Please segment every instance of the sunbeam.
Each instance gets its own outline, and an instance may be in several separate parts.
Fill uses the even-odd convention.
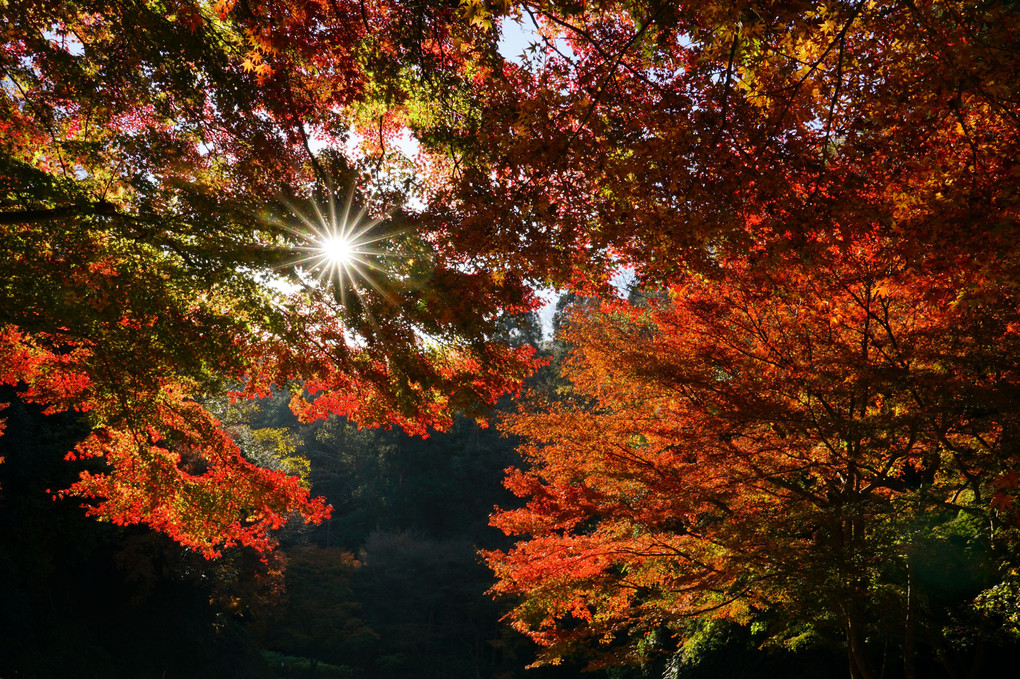
[[[303,211],[293,204],[287,203],[293,222],[273,221],[297,237],[298,243],[291,246],[296,256],[285,265],[295,267],[303,279],[317,287],[330,286],[338,301],[346,306],[351,300],[351,294],[363,300],[367,287],[391,301],[392,289],[382,281],[391,274],[387,260],[401,256],[395,240],[405,229],[394,229],[392,224],[386,223],[389,217],[366,218],[366,208],[354,205],[353,190],[349,190],[342,204],[334,195],[321,202],[311,201]]]

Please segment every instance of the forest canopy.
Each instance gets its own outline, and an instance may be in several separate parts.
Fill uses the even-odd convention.
[[[894,638],[910,677],[917,648],[971,648],[931,602],[946,593],[920,587],[923,554],[939,549],[937,536],[985,554],[983,577],[953,605],[1002,630],[1014,583],[1017,478],[1018,193],[1020,14],[1011,2],[481,2],[177,0],[163,2],[8,2],[2,6],[0,224],[5,275],[0,313],[0,380],[50,412],[81,412],[90,432],[68,456],[101,462],[64,491],[90,501],[90,512],[118,523],[145,523],[209,555],[236,542],[264,549],[292,511],[317,522],[329,511],[292,476],[253,464],[209,409],[213,397],[254,398],[290,389],[293,411],[305,420],[334,415],[422,434],[517,389],[538,363],[533,349],[499,341],[506,318],[537,308],[539,287],[569,288],[589,302],[575,305],[562,371],[571,386],[527,401],[503,426],[524,438],[529,465],[507,479],[527,506],[498,512],[493,522],[520,541],[489,556],[501,592],[521,597],[510,619],[547,648],[549,662],[592,640],[608,660],[640,657],[659,633],[682,642],[691,622],[717,617],[748,625],[768,613],[790,639],[804,620],[844,635],[854,678],[877,676],[868,638]],[[498,50],[501,26],[514,19],[535,27],[534,45],[510,60]],[[617,299],[610,281],[620,267],[633,270],[637,286],[630,300]]]

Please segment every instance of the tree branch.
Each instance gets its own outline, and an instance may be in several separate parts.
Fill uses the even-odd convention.
[[[15,211],[0,211],[0,225],[12,225],[45,222],[67,217],[88,216],[124,216],[119,213],[115,205],[104,200],[92,203],[83,203],[68,205],[52,208],[34,209]]]

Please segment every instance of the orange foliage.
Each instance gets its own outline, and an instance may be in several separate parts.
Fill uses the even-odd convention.
[[[495,513],[492,524],[521,539],[512,550],[486,554],[498,580],[494,592],[526,597],[509,616],[515,626],[546,647],[542,657],[548,662],[592,640],[618,652],[659,627],[677,630],[682,619],[715,615],[746,622],[756,609],[799,610],[800,619],[832,614],[854,630],[877,600],[878,569],[896,563],[918,517],[995,493],[990,504],[973,503],[973,509],[1007,511],[1013,503],[1000,493],[1015,480],[1018,461],[1011,453],[1008,432],[1017,420],[1017,373],[1007,371],[1020,348],[1012,326],[1019,312],[1011,300],[965,273],[933,279],[907,267],[889,238],[874,235],[836,242],[823,236],[796,253],[784,249],[719,259],[712,276],[692,275],[636,306],[620,301],[577,311],[566,340],[574,347],[563,368],[574,389],[564,402],[533,402],[503,424],[507,431],[524,437],[528,471],[511,470],[505,485],[528,504]]]

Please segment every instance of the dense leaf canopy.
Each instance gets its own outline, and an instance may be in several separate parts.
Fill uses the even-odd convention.
[[[739,620],[755,607],[804,602],[810,590],[821,614],[841,619],[855,676],[871,676],[862,630],[889,578],[870,569],[876,561],[917,549],[910,517],[959,510],[990,527],[975,539],[1000,546],[1016,488],[1017,254],[1020,15],[1010,2],[505,2],[167,0],[162,2],[9,2],[0,7],[4,36],[0,53],[0,234],[5,273],[0,311],[0,380],[53,411],[78,410],[92,429],[71,456],[105,459],[68,491],[92,499],[92,512],[121,523],[145,522],[210,555],[226,543],[268,546],[268,531],[294,510],[315,521],[327,511],[292,478],[250,464],[202,402],[229,389],[243,399],[290,387],[295,412],[307,419],[339,412],[367,425],[449,426],[452,411],[514,390],[534,364],[531,350],[495,343],[506,315],[535,308],[534,286],[549,284],[610,297],[613,271],[632,266],[650,301],[643,306],[585,304],[572,337],[576,403],[528,410],[510,429],[529,436],[534,469],[515,473],[509,483],[532,503],[495,520],[522,540],[516,549],[490,555],[503,590],[526,597],[514,619],[557,654],[578,638],[617,636],[714,609]],[[355,225],[359,270],[319,260],[322,233]],[[514,18],[536,28],[535,45],[519,60],[506,60],[497,50],[498,27]],[[813,558],[801,580],[774,577],[805,544]],[[561,562],[550,548],[576,544],[584,553]],[[408,158],[400,148],[412,135],[419,149]],[[915,632],[904,632],[902,648],[909,658]]]
[[[485,342],[503,312],[527,309],[532,299],[517,277],[492,274],[444,249],[402,209],[407,199],[407,175],[392,145],[414,86],[427,93],[457,82],[467,57],[446,55],[468,30],[451,8],[415,8],[397,3],[13,3],[3,5],[0,231],[5,273],[0,321],[0,381],[24,386],[24,397],[55,410],[81,410],[94,429],[72,456],[106,458],[108,470],[85,474],[70,492],[97,500],[92,511],[121,523],[145,522],[211,554],[219,543],[266,546],[266,532],[295,510],[316,521],[327,511],[292,479],[251,466],[197,399],[232,388],[242,397],[265,395],[272,387],[296,389],[295,409],[308,418],[340,412],[368,425],[399,424],[414,432],[450,424],[452,411],[512,390],[531,365],[530,353]],[[358,254],[356,266],[315,265],[322,233],[349,230]]]
[[[939,655],[949,644],[934,618],[921,616],[912,574],[930,545],[919,529],[943,531],[965,516],[987,528],[968,537],[1003,561],[991,569],[1006,578],[1015,478],[1017,275],[1018,14],[1007,3],[723,3],[537,4],[521,8],[543,28],[544,55],[502,89],[493,78],[482,172],[460,180],[458,208],[471,243],[514,252],[517,265],[551,272],[586,292],[609,293],[592,274],[592,262],[629,264],[648,293],[646,304],[580,305],[568,341],[574,348],[564,370],[575,390],[564,403],[533,403],[505,426],[526,438],[531,469],[512,473],[507,484],[529,504],[496,514],[494,524],[522,538],[515,549],[489,555],[501,592],[524,595],[510,619],[544,645],[550,662],[591,641],[601,642],[606,657],[638,657],[664,629],[683,643],[687,621],[717,617],[759,624],[764,613],[833,627],[845,636],[852,677],[877,676],[867,637],[896,640],[909,676],[919,638]]]

